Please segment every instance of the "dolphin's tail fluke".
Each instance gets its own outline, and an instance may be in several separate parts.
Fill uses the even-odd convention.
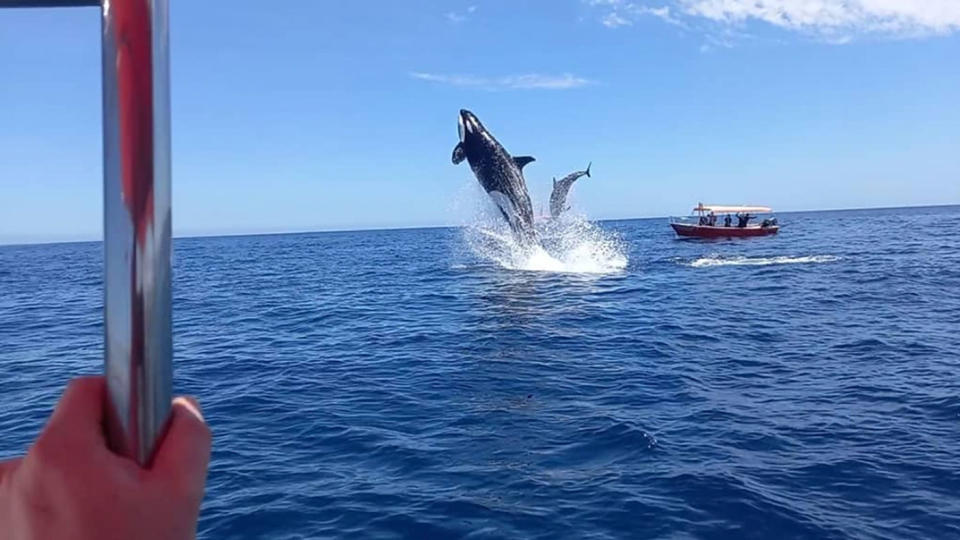
[[[591,175],[590,171],[592,164],[592,162],[591,162],[587,164],[589,165],[588,166],[585,172],[585,175],[589,178],[591,178]]]

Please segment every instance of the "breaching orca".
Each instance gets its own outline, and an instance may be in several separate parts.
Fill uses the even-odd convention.
[[[518,243],[525,247],[540,245],[534,227],[533,210],[523,174],[523,167],[533,161],[534,157],[526,156],[512,157],[482,124],[472,112],[462,109],[459,116],[459,133],[460,141],[453,150],[452,160],[455,165],[466,159],[480,184],[496,204],[509,225]]]

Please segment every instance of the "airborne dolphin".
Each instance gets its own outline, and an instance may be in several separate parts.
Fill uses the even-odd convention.
[[[452,160],[455,165],[466,159],[480,184],[496,204],[520,244],[526,247],[540,245],[534,228],[533,211],[522,170],[524,166],[535,160],[531,156],[512,157],[482,124],[472,112],[461,108],[459,119],[459,133],[460,141],[453,150]]]
[[[572,173],[561,179],[559,182],[554,178],[553,183],[553,189],[550,198],[550,210],[552,218],[557,218],[570,207],[566,205],[566,198],[570,189],[575,181],[584,176],[591,177],[590,172],[591,162],[585,170]]]

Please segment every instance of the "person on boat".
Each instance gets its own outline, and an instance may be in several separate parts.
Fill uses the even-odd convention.
[[[738,221],[738,228],[743,228],[747,227],[749,220],[753,218],[750,214],[745,212],[746,213],[737,213]]]
[[[104,377],[83,377],[70,382],[45,427],[24,457],[0,462],[0,539],[126,539],[175,540],[195,538],[200,505],[203,498],[211,446],[211,434],[195,400],[184,396],[174,399],[167,431],[157,448],[151,465],[144,469],[131,460],[110,452],[103,432],[106,385]]]
[[[724,222],[724,226],[727,227],[731,227],[732,222],[732,218],[730,214],[729,213],[725,215]]]
[[[716,225],[717,217],[713,211],[709,212],[708,225],[712,227]]]
[[[699,217],[698,224],[701,226],[706,226],[708,222],[707,217],[701,214]]]

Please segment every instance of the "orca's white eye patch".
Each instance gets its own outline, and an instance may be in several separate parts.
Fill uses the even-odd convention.
[[[461,116],[458,120],[458,134],[460,142],[464,142],[465,136],[463,117]]]

